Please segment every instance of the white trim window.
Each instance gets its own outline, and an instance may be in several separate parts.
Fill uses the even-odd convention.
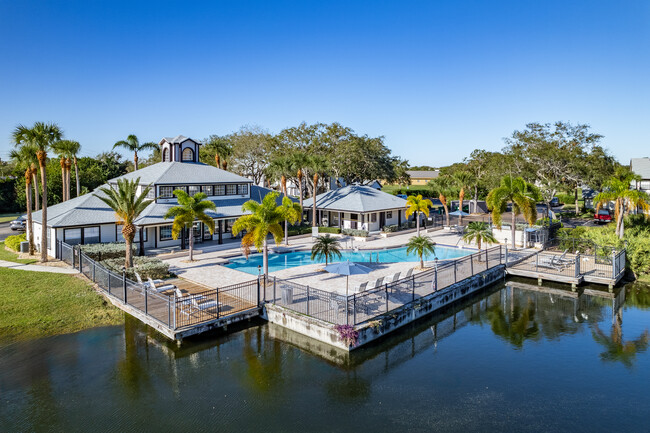
[[[213,196],[213,186],[211,185],[205,185],[201,186],[201,192],[205,193],[208,196]]]
[[[237,185],[235,184],[229,184],[227,185],[226,186],[226,195],[236,195],[237,193]]]
[[[194,150],[188,147],[182,150],[182,161],[185,162],[190,161],[194,161]]]
[[[172,234],[172,224],[168,225],[160,226],[160,241],[166,241],[171,240],[173,239]]]
[[[237,191],[238,195],[247,195],[248,193],[248,184],[240,184],[239,186],[238,184]]]
[[[226,194],[225,187],[225,185],[215,185],[214,188],[214,195],[217,196],[222,196]]]
[[[160,186],[159,189],[159,194],[160,198],[173,198],[173,192],[174,188],[171,186]]]
[[[188,188],[188,194],[191,196],[193,196],[201,191],[201,187],[197,185],[189,185]]]

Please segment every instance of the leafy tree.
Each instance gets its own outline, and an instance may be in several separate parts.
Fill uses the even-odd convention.
[[[258,186],[264,178],[265,171],[270,161],[276,145],[276,141],[271,134],[257,126],[246,126],[230,136],[230,141],[232,144],[232,154],[231,158],[233,163],[232,167],[233,171],[241,175],[250,178]]]
[[[244,215],[237,219],[232,227],[232,234],[235,236],[245,230],[246,232],[242,239],[242,245],[245,255],[249,255],[250,247],[254,246],[259,252],[263,252],[263,259],[264,275],[268,280],[268,250],[267,237],[272,234],[277,245],[281,243],[283,236],[283,231],[280,224],[286,219],[285,209],[284,209],[276,203],[279,196],[278,192],[273,191],[266,194],[261,203],[251,200],[247,201],[242,207],[243,212],[250,212],[250,214]]]
[[[42,193],[41,230],[41,262],[47,262],[48,259],[47,254],[47,192],[48,190],[46,168],[47,156],[47,151],[51,148],[52,144],[61,139],[62,133],[58,125],[51,123],[37,122],[30,128],[20,125],[14,129],[12,136],[14,144],[19,147],[26,144],[36,147],[36,154],[38,159],[41,176]]]
[[[318,236],[311,249],[311,259],[312,261],[316,259],[320,260],[324,258],[327,266],[330,260],[333,260],[334,257],[341,258],[340,245],[339,241],[335,238],[328,235]]]
[[[123,225],[122,234],[125,240],[126,247],[125,254],[125,267],[129,268],[133,266],[132,246],[136,231],[134,222],[153,200],[147,200],[146,198],[152,187],[148,185],[139,195],[137,194],[140,178],[134,180],[122,179],[117,179],[117,186],[111,185],[108,187],[103,187],[99,189],[104,195],[94,195],[101,200],[111,208],[116,213],[116,224]]]
[[[137,172],[138,168],[138,153],[147,150],[154,150],[159,148],[159,144],[152,142],[140,143],[136,135],[130,134],[126,140],[119,141],[114,144],[113,149],[119,148],[123,148],[134,153],[134,168]]]
[[[164,215],[164,219],[174,218],[172,226],[172,238],[176,240],[184,227],[189,227],[189,260],[193,262],[194,242],[194,221],[197,220],[204,223],[208,228],[210,233],[213,234],[215,227],[214,219],[207,215],[206,211],[211,210],[215,211],[216,207],[215,203],[207,199],[206,193],[198,193],[193,196],[188,195],[185,191],[180,189],[173,192],[177,199],[179,205],[171,208]]]
[[[304,191],[303,193],[304,172],[303,174],[304,167],[308,165],[308,158],[304,151],[296,151],[291,154],[291,159],[294,170],[296,174],[295,181],[297,183],[299,190],[299,203],[302,209],[303,205]]]
[[[616,172],[604,185],[604,190],[595,197],[593,201],[597,203],[596,210],[597,213],[603,205],[607,205],[611,202],[615,203],[614,207],[616,223],[616,235],[623,240],[624,232],[624,218],[633,210],[641,208],[644,213],[650,212],[650,197],[643,191],[630,189],[631,183],[640,178],[626,168],[620,168]]]
[[[425,199],[420,195],[412,195],[407,198],[406,207],[407,208],[405,213],[407,218],[414,214],[416,215],[417,236],[420,236],[420,214],[424,214],[427,218],[429,215],[429,210],[433,205],[430,199]]]
[[[74,161],[76,180],[77,197],[80,195],[80,185],[77,160],[77,155],[80,150],[80,145],[78,142],[70,140],[61,140],[53,144],[53,151],[61,158],[60,163],[62,174],[62,200],[65,201],[71,199],[70,173],[70,169],[72,165],[72,161]]]
[[[532,225],[537,219],[536,204],[539,198],[539,192],[536,187],[528,183],[521,177],[514,178],[510,176],[504,176],[499,187],[494,189],[488,194],[486,202],[488,206],[492,211],[492,216],[494,223],[497,227],[501,228],[502,214],[506,212],[508,204],[512,205],[511,220],[511,227],[512,249],[516,248],[515,242],[516,216],[523,212],[525,219]]]
[[[233,151],[229,136],[210,135],[208,139],[204,140],[204,144],[200,149],[200,161],[204,163],[212,165],[222,169],[226,169],[227,163],[231,156]]]
[[[109,180],[123,175],[127,173],[128,162],[124,160],[121,155],[115,152],[105,152],[100,154],[95,157],[85,157],[79,158],[79,164],[80,176],[82,184],[82,191],[84,188],[91,191],[104,184]]]
[[[429,238],[425,236],[419,236],[419,235],[410,238],[407,244],[407,254],[416,253],[420,260],[420,267],[424,268],[423,256],[435,255],[435,247],[436,243]]]
[[[482,243],[492,244],[494,243],[498,243],[497,239],[494,236],[490,227],[488,223],[474,221],[469,223],[466,230],[463,234],[462,240],[469,243],[476,242],[478,247],[479,252],[481,249]]]

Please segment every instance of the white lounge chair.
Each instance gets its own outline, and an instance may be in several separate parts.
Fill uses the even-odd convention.
[[[380,287],[383,283],[384,277],[380,277],[372,284],[367,286],[367,289],[372,289]]]
[[[138,272],[134,272],[135,275],[138,283],[143,289],[149,289],[151,284],[149,281],[145,282],[143,282],[142,278]],[[163,283],[163,280],[156,279],[158,280],[152,280],[154,284],[153,284],[152,288],[155,288],[156,285],[159,285]]]
[[[155,282],[150,278],[148,278],[148,287],[146,287],[146,289],[152,292],[157,293],[165,291],[170,290],[176,289],[176,285],[170,284],[156,286]]]
[[[354,288],[354,292],[359,293],[361,293],[366,290],[367,286],[368,286],[368,282],[364,282]]]
[[[401,272],[396,272],[392,277],[388,277],[386,280],[387,283],[393,283],[399,280],[399,279]]]
[[[410,278],[413,274],[413,269],[415,268],[410,268],[407,272],[405,278]]]
[[[207,300],[203,302],[199,303],[198,301],[205,298],[203,295],[196,295],[198,296],[193,296],[191,299],[192,306],[197,308],[200,310],[207,310],[209,309],[221,307],[222,303],[215,301],[217,300]]]

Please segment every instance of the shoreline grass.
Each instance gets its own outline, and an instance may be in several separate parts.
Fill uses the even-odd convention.
[[[22,214],[20,212],[18,213],[4,213],[0,214],[0,223],[3,223],[12,221]]]
[[[10,261],[11,262],[23,264],[32,264],[38,262],[38,259],[19,259],[17,253],[6,248],[4,242],[0,242],[0,260]]]
[[[124,313],[106,301],[100,294],[96,293],[90,283],[74,275],[39,272],[0,268],[0,279],[3,283],[0,287],[0,333],[2,342],[22,340],[71,333],[94,327],[113,325],[124,323]]]

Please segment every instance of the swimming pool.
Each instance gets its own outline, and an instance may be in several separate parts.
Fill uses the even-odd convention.
[[[384,263],[399,262],[418,262],[420,258],[415,254],[406,254],[406,247],[377,250],[342,251],[342,258],[334,261],[343,261],[348,260],[356,262],[380,262]],[[319,263],[324,263],[326,260],[319,260],[311,261],[311,251],[298,251],[289,253],[275,254],[269,254],[269,272],[273,272],[294,267]],[[258,275],[258,267],[263,265],[263,254],[253,254],[247,259],[244,257],[230,259],[230,263],[224,266],[254,275]],[[466,256],[476,251],[451,247],[437,246],[435,248],[435,256],[440,260],[451,259]],[[434,256],[428,256],[424,260],[433,260]]]

